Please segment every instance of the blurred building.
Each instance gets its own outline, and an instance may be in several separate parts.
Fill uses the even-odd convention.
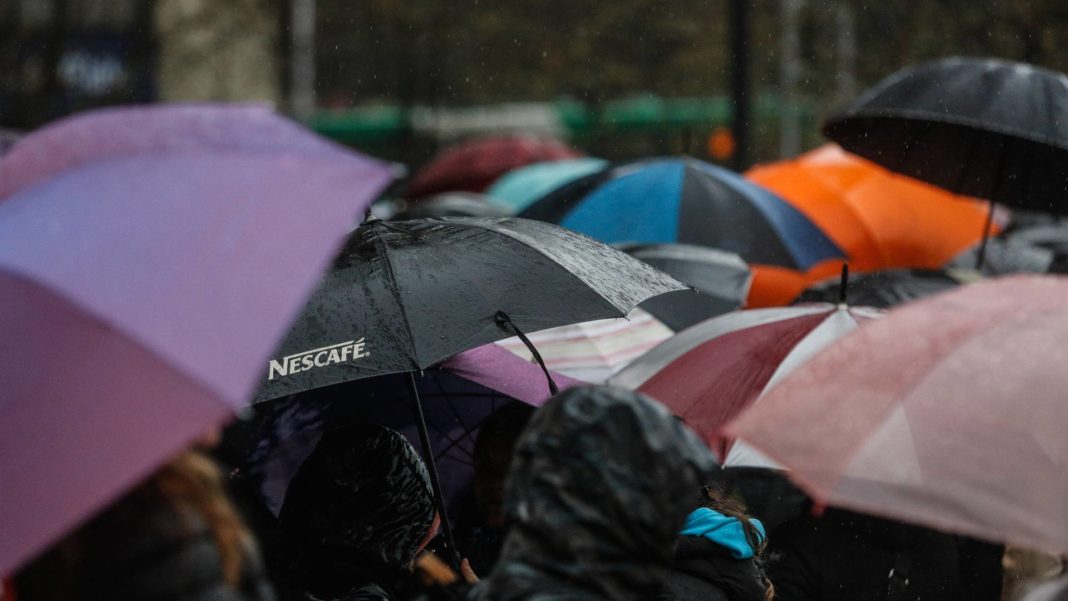
[[[0,5],[0,127],[29,128],[70,112],[109,104],[166,100],[250,100],[274,103],[279,100],[281,73],[278,56],[279,10],[271,1],[257,0],[1,0]]]

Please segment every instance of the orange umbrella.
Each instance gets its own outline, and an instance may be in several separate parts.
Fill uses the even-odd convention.
[[[988,209],[984,202],[950,193],[939,188],[896,174],[847,152],[835,145],[827,145],[794,159],[755,167],[746,174],[749,179],[775,192],[792,203],[848,253],[851,269],[858,272],[892,268],[939,268],[981,240]],[[809,281],[833,276],[838,267],[832,264],[818,266],[805,275]],[[991,236],[1000,229],[995,223]]]

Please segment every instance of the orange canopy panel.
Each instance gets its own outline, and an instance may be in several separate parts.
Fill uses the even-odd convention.
[[[788,305],[795,298],[810,284],[805,273],[781,267],[765,265],[751,265],[753,274],[750,290],[746,300],[746,308],[758,308]]]
[[[938,268],[980,241],[988,210],[986,202],[953,194],[939,188],[896,174],[847,152],[834,145],[827,145],[794,159],[755,167],[746,174],[749,179],[777,193],[789,201],[832,238],[849,256],[850,268],[856,272],[892,268]],[[996,223],[991,232],[995,233],[1000,229]],[[810,273],[812,282],[817,274]]]

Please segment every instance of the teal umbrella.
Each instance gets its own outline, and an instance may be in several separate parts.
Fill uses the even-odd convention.
[[[502,176],[485,192],[513,214],[520,212],[535,201],[551,191],[572,181],[606,168],[609,164],[602,159],[592,158],[578,158],[536,163],[515,169]]]

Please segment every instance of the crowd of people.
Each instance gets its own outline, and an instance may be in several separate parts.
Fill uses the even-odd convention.
[[[210,601],[334,601],[424,599],[465,599],[495,601],[569,599],[732,601],[873,599],[900,600],[996,600],[1002,596],[1002,546],[805,502],[772,528],[748,512],[744,498],[781,487],[740,487],[719,467],[708,447],[659,403],[639,394],[599,385],[566,390],[536,410],[518,403],[507,404],[484,421],[476,444],[473,504],[457,522],[459,549],[443,548],[441,524],[427,467],[412,444],[395,430],[367,423],[347,424],[325,432],[290,483],[278,519],[242,518],[250,499],[232,502],[222,470],[210,456],[211,435],[161,468],[121,499],[25,566],[7,584],[5,600],[132,599]],[[461,564],[435,571],[419,559],[429,553],[448,561],[455,550],[464,557]],[[777,494],[756,500],[762,506],[797,503],[793,496]]]

